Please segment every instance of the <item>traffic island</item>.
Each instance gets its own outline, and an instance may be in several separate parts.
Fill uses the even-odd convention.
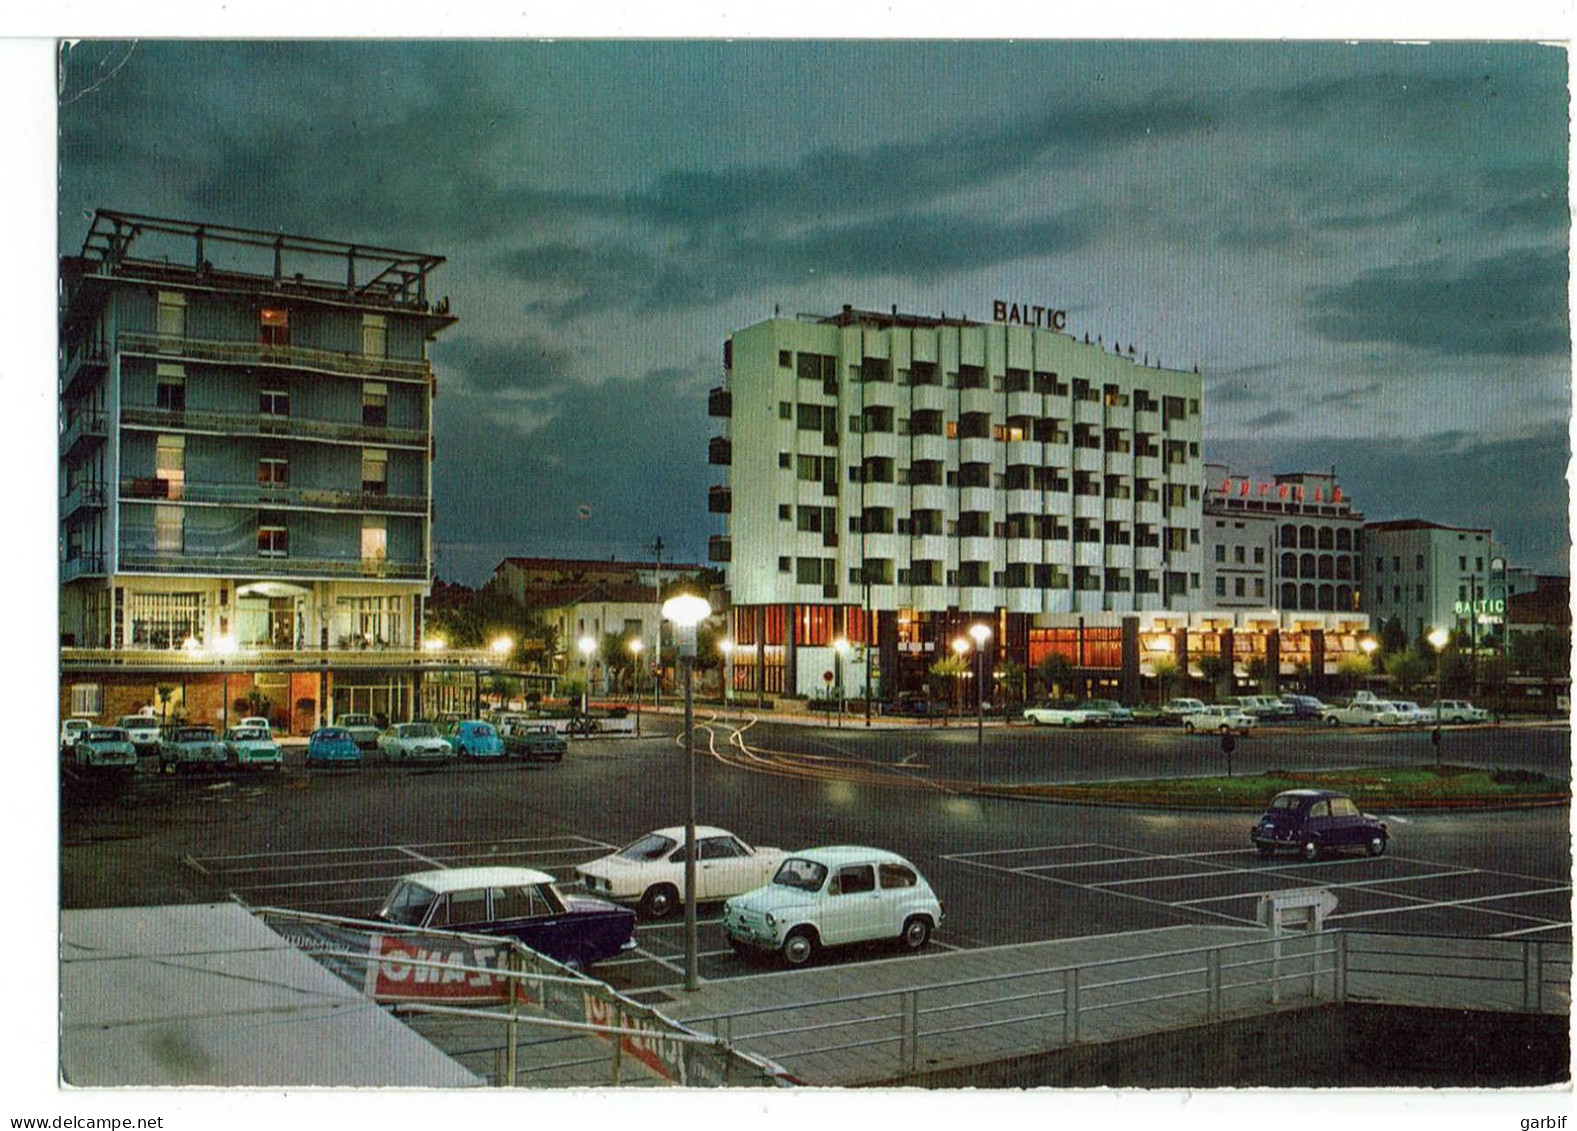
[[[1281,791],[1306,788],[1330,789],[1349,795],[1363,807],[1397,809],[1460,809],[1513,808],[1566,805],[1571,801],[1570,781],[1530,771],[1448,765],[1424,767],[1412,765],[1317,771],[1270,770],[1261,774],[1053,784],[990,785],[977,792],[998,797],[1111,806],[1258,810]]]

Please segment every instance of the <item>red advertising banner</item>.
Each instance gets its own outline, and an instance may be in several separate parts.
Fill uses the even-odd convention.
[[[681,1085],[686,1083],[683,1043],[663,1039],[663,1030],[645,1019],[625,1012],[618,1023],[627,1033],[619,1037],[622,1053],[633,1057],[659,1077]],[[589,991],[583,993],[586,1020],[589,1024],[612,1026],[616,1023],[612,1003]]]
[[[499,1004],[508,1001],[507,980],[460,967],[500,967],[504,948],[483,945],[447,944],[438,940],[406,938],[394,935],[374,934],[369,937],[369,954],[381,960],[367,964],[365,992],[379,1002],[428,1002],[454,1005]],[[418,963],[441,963],[434,967]],[[523,992],[520,1000],[528,1000]]]

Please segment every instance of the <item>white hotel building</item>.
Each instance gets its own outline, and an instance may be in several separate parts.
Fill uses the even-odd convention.
[[[993,630],[985,658],[1031,666],[1059,651],[1081,668],[1106,670],[1128,695],[1137,694],[1142,633],[1182,633],[1203,599],[1201,385],[1199,374],[1160,368],[1046,327],[844,309],[831,317],[774,318],[735,332],[725,346],[726,385],[713,390],[709,412],[725,421],[709,459],[725,468],[726,483],[711,489],[710,510],[726,515],[727,533],[712,540],[711,559],[726,564],[731,600],[736,688],[784,694],[820,695],[836,677],[849,693],[889,696],[921,684],[930,665],[968,625],[983,622]]]

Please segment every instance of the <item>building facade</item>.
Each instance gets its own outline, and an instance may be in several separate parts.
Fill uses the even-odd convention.
[[[726,481],[711,490],[711,511],[726,516],[727,533],[713,538],[710,558],[727,566],[736,689],[816,695],[832,680],[889,696],[919,681],[967,623],[991,625],[990,659],[1034,663],[1060,633],[1098,626],[1117,642],[1125,620],[1201,607],[1201,377],[1151,366],[1057,331],[1033,326],[845,310],[831,317],[775,318],[736,332],[725,345],[726,384],[712,392],[710,412],[724,423],[709,452]]]
[[[283,723],[294,728],[345,710],[374,710],[402,717],[412,708],[409,681],[386,668],[420,651],[423,600],[430,587],[434,380],[427,345],[455,319],[428,291],[438,256],[100,210],[78,255],[63,259],[60,328],[60,521],[63,683],[91,677],[105,655],[184,688],[223,667],[225,708],[239,687],[264,687]],[[331,681],[323,661],[355,655]],[[147,696],[129,686],[116,695]]]
[[[1216,609],[1274,608],[1284,611],[1350,613],[1362,611],[1362,556],[1364,516],[1355,511],[1332,473],[1284,473],[1266,479],[1234,474],[1226,464],[1206,464],[1207,488],[1203,508],[1205,599]]]
[[[1368,609],[1376,621],[1397,619],[1411,640],[1418,641],[1435,629],[1459,630],[1472,641],[1492,635],[1504,619],[1507,599],[1516,593],[1518,583],[1526,584],[1526,571],[1508,569],[1504,546],[1496,542],[1490,529],[1454,527],[1418,519],[1371,522],[1365,526],[1365,584],[1370,597]]]

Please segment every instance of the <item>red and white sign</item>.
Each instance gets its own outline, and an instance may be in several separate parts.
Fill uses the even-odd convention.
[[[430,940],[417,941],[391,935],[375,934],[369,938],[369,953],[381,960],[368,964],[365,992],[380,1002],[440,1002],[446,1004],[497,1004],[508,1001],[506,979],[459,967],[497,967],[502,960],[503,948],[486,946],[448,945]],[[521,1000],[530,998],[522,986]]]

